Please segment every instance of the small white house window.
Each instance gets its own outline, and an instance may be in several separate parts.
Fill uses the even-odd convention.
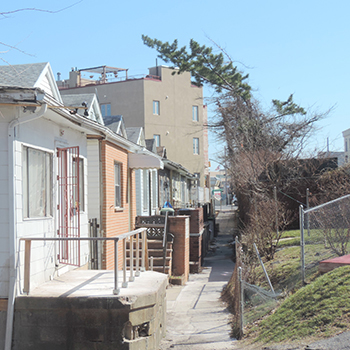
[[[102,117],[111,116],[111,104],[109,103],[105,104],[101,104],[101,111]]]
[[[198,106],[192,106],[192,120],[198,122],[199,120],[198,110]]]
[[[199,153],[199,138],[193,138],[193,154],[198,155]]]
[[[115,196],[115,204],[114,202],[115,207],[121,207],[121,166],[119,163],[115,163],[114,166],[114,178]]]
[[[159,115],[160,113],[160,102],[155,100],[153,100],[153,114],[155,115]]]
[[[47,217],[52,216],[52,154],[39,150],[28,147],[23,147],[23,163],[22,161],[23,169],[23,218]]]
[[[153,137],[154,138],[156,147],[160,147],[160,135],[154,134]]]

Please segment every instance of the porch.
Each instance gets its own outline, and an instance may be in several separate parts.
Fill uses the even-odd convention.
[[[14,331],[12,349],[18,350],[23,349],[87,349],[158,349],[159,341],[165,334],[166,300],[165,296],[168,279],[166,275],[151,271],[145,271],[132,282],[128,284],[128,288],[121,288],[118,295],[114,295],[114,272],[101,270],[75,270],[66,273],[31,290],[30,295],[22,295],[17,297],[15,303]],[[122,283],[122,275],[117,282]]]

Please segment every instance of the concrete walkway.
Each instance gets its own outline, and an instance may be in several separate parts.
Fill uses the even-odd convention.
[[[234,349],[235,340],[230,337],[229,314],[224,304],[219,299],[223,286],[227,283],[231,276],[234,268],[234,264],[231,259],[232,249],[228,244],[233,238],[234,227],[233,226],[233,218],[234,212],[231,206],[222,207],[217,218],[220,228],[220,232],[212,249],[207,255],[204,261],[204,267],[202,272],[197,274],[191,274],[188,282],[184,287],[176,286],[169,286],[167,293],[167,333],[165,338],[161,344],[161,350],[172,349],[181,350],[192,349],[190,350],[208,349],[213,350],[230,349]]]

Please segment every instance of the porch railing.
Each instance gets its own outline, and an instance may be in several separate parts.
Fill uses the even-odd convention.
[[[60,241],[58,242],[66,241],[114,241],[114,285],[113,294],[119,295],[120,290],[118,283],[118,273],[119,275],[118,266],[119,257],[118,250],[118,242],[123,241],[123,269],[122,267],[123,278],[122,287],[126,288],[128,284],[126,276],[127,267],[126,260],[126,240],[130,239],[130,269],[129,282],[134,281],[135,277],[139,276],[141,272],[145,271],[148,265],[146,228],[140,228],[133,231],[114,237],[58,237],[46,238],[32,237],[20,238],[20,241],[25,241],[24,272],[24,285],[23,292],[29,294],[30,290],[30,272],[31,250],[31,241]],[[135,272],[133,263],[134,257],[134,239],[136,242],[136,261]],[[141,268],[140,265],[139,257],[140,251],[140,237],[141,239]]]

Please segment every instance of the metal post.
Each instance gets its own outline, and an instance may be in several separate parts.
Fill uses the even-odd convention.
[[[307,227],[308,237],[310,237],[310,229],[309,218],[309,214],[307,211],[306,215],[306,219]],[[306,208],[308,211],[309,207],[309,188],[307,188],[306,193]]]
[[[133,249],[133,236],[130,236],[130,272],[129,281],[132,282],[134,281],[134,273],[133,268],[134,270],[133,260],[134,256]]]
[[[150,259],[150,270],[153,271],[153,256],[151,256]]]
[[[30,271],[31,251],[31,240],[25,240],[25,252],[24,271],[24,285],[23,292],[29,294],[30,290]]]
[[[304,214],[303,207],[304,206],[300,205],[299,215],[300,217],[300,227],[301,239],[300,243],[301,247],[301,275],[302,283],[304,286],[305,282],[305,248],[304,229]]]
[[[124,237],[123,242],[123,278],[122,287],[127,289],[128,283],[126,279],[126,272],[127,268],[126,259],[126,240]]]
[[[141,268],[141,272],[144,272],[146,268],[145,266],[146,264],[146,234],[146,230],[145,230],[143,231],[142,232],[142,259]]]
[[[115,239],[114,242],[114,263],[114,287],[113,294],[119,294],[118,281],[118,239]]]
[[[257,247],[255,243],[253,243],[253,245],[255,249],[257,255],[259,259],[260,263],[262,267],[266,278],[269,284],[271,290],[273,294],[275,294],[274,290],[268,275],[262,260]]]
[[[244,320],[243,316],[244,308],[244,296],[243,289],[242,272],[242,268],[238,266],[239,287],[240,291],[240,340],[243,336],[243,324]]]
[[[136,277],[140,276],[139,258],[139,232],[136,236],[136,271],[135,275]]]

